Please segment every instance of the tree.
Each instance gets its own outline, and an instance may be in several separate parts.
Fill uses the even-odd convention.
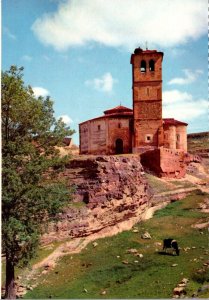
[[[70,198],[70,191],[58,174],[63,170],[63,168],[69,157],[60,157],[58,151],[54,146],[61,145],[64,137],[72,135],[75,131],[66,128],[64,123],[60,120],[56,121],[54,117],[53,104],[49,97],[44,98],[42,97],[36,98],[31,87],[24,85],[23,76],[23,68],[19,68],[12,66],[9,71],[2,72],[2,249],[6,257],[6,290],[5,297],[12,299],[16,297],[15,284],[15,266],[25,266],[34,255],[38,246],[39,238],[44,229],[43,225],[56,217],[57,213],[66,205]]]

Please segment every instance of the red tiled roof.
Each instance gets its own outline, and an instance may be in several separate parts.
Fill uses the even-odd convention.
[[[129,117],[133,116],[133,110],[131,109],[120,105],[114,108],[104,111],[104,115],[88,120],[87,120],[83,122],[79,124],[81,124],[85,123],[89,121],[95,121],[101,119],[109,118],[114,117]],[[163,120],[163,124],[168,126],[171,125],[175,126],[182,125],[186,126],[188,125],[187,123],[176,120],[173,118],[164,118]]]
[[[163,120],[163,124],[168,125],[175,125],[173,126],[179,125],[183,125],[187,126],[188,124],[187,123],[176,120],[173,118],[164,118]]]
[[[106,115],[113,114],[118,113],[116,114],[123,113],[128,113],[126,112],[130,113],[131,112],[132,114],[133,110],[131,109],[126,107],[119,105],[121,106],[118,106],[114,108],[104,111],[105,116]]]
[[[101,119],[109,118],[114,117],[131,117],[133,114],[133,110],[131,109],[120,105],[114,108],[104,111],[104,115],[102,116],[97,117],[89,120],[83,121],[85,122],[79,123],[81,124],[85,123],[89,121],[95,121]]]
[[[150,50],[147,49],[142,51],[144,53],[156,53],[158,51],[156,50]]]

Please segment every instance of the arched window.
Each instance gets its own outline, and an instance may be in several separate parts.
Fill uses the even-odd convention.
[[[154,71],[155,69],[155,65],[154,60],[151,59],[149,62],[149,69],[150,71]]]
[[[146,61],[142,60],[141,62],[140,71],[142,72],[146,72]]]

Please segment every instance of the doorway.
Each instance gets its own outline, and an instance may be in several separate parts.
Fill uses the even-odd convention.
[[[116,154],[123,154],[123,140],[121,139],[117,139],[116,142]]]

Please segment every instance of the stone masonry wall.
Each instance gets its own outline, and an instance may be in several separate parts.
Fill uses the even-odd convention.
[[[176,178],[181,178],[185,176],[186,170],[187,161],[188,159],[183,151],[179,151],[165,148],[161,148],[148,151],[142,154],[141,155],[141,162],[144,167],[154,172],[157,176],[161,177]]]
[[[130,126],[130,122],[129,118],[112,118],[108,119],[108,154],[115,154],[116,152],[116,140],[120,138],[123,142],[123,153],[131,153],[132,151],[131,135]]]

